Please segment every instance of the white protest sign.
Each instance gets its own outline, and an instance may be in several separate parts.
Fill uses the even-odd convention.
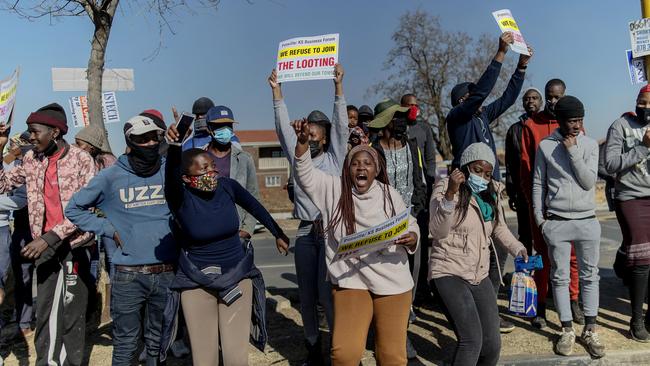
[[[378,251],[393,245],[396,239],[407,232],[409,224],[410,206],[405,211],[372,228],[342,238],[333,261],[342,260],[352,258],[357,258],[361,255]]]
[[[9,122],[9,119],[14,107],[17,89],[19,73],[20,73],[20,68],[16,68],[12,74],[7,78],[1,81],[0,82],[0,124],[5,124]]]
[[[72,97],[69,102],[70,104],[71,114],[73,121],[74,127],[83,127],[88,125],[89,118],[88,117],[88,111],[87,96],[79,96],[77,97]]]
[[[514,43],[510,45],[511,49],[519,54],[530,55],[528,51],[528,47],[520,30],[510,10],[508,9],[501,9],[503,10],[494,11],[492,14],[496,21],[502,33],[508,32],[512,32],[514,37]]]
[[[104,92],[102,99],[102,107],[103,119],[105,124],[116,123],[120,121],[120,118],[115,92]]]
[[[84,127],[89,124],[88,103],[86,96],[79,96],[77,97],[72,97],[69,102],[74,126],[77,127]],[[102,96],[102,109],[103,119],[105,124],[119,122],[120,120],[116,97],[114,92],[104,92]]]
[[[634,58],[650,55],[650,18],[645,18],[640,20],[629,22],[629,28],[631,43],[631,47],[632,53]]]
[[[626,53],[628,68],[632,85],[638,84],[647,83],[646,76],[644,61],[643,57],[638,58],[634,58],[631,50],[627,50]]]
[[[276,68],[278,82],[324,79],[334,79],[334,66],[338,62],[339,44],[339,33],[318,36],[293,38],[279,43]]]

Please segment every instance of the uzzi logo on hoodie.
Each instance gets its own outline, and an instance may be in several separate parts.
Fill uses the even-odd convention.
[[[124,188],[120,189],[120,200],[125,203],[125,208],[133,208],[156,205],[167,204],[163,192],[163,185],[152,185],[150,186],[144,186]]]

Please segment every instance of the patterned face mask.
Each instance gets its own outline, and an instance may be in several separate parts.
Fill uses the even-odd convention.
[[[187,176],[191,182],[187,183],[189,187],[205,192],[213,192],[216,190],[218,182],[217,177],[217,171],[212,171],[201,175]]]

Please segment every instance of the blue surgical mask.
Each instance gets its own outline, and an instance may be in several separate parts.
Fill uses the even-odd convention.
[[[470,173],[468,178],[467,180],[467,184],[474,193],[479,193],[485,191],[488,187],[489,181],[484,179],[480,176]]]
[[[223,127],[213,131],[213,135],[216,142],[222,145],[226,145],[231,142],[231,140],[233,136],[233,131],[231,127]]]

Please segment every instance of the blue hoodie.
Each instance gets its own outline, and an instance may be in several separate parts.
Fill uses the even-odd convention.
[[[164,195],[164,184],[165,160],[158,173],[150,177],[138,177],[130,166],[126,155],[121,155],[115,165],[100,171],[86,186],[72,197],[65,211],[66,217],[83,231],[93,232],[99,235],[112,238],[116,231],[123,245],[113,253],[112,262],[116,265],[139,265],[165,263],[176,263],[178,256],[178,250],[172,234],[172,217]],[[93,207],[99,208],[107,217],[99,217],[89,209]]]

